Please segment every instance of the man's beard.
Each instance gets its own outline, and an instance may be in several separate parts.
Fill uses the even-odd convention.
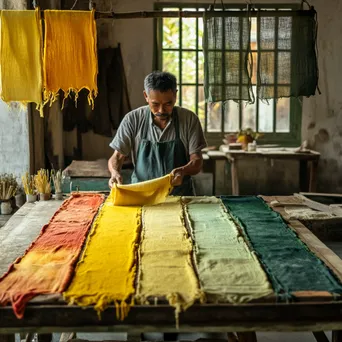
[[[168,120],[171,116],[171,114],[167,113],[157,113],[153,115],[161,120]]]

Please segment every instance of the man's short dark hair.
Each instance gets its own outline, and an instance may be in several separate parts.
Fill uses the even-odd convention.
[[[169,90],[173,90],[171,91],[176,92],[177,88],[177,81],[175,76],[169,72],[153,71],[153,72],[146,76],[144,82],[144,87],[146,94],[147,92],[148,95],[151,90],[163,92],[167,92]]]

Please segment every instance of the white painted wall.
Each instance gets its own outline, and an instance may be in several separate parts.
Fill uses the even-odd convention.
[[[319,164],[318,181],[318,191],[327,192],[342,192],[342,46],[341,42],[342,30],[342,0],[313,0],[312,2],[316,9],[318,14],[318,35],[319,69],[320,73],[319,84],[322,94],[311,98],[304,100],[302,127],[302,140],[308,140],[313,147],[321,153],[321,159]]]
[[[26,107],[22,108],[16,105],[10,107],[6,104],[0,101],[0,173],[12,173],[19,178],[24,173],[29,170],[30,163],[29,148],[28,112]],[[2,0],[0,3],[0,9],[26,9],[26,0]]]
[[[20,179],[20,176],[24,173],[29,170],[30,163],[29,146],[28,115],[27,108],[20,109],[18,106],[10,107],[0,100],[0,173],[12,173]]]

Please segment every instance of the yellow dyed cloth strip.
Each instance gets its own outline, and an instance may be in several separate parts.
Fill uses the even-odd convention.
[[[20,102],[24,104],[32,102],[36,103],[39,109],[42,103],[42,62],[41,58],[42,48],[41,43],[42,41],[40,13],[38,9],[34,11],[23,11],[1,10],[1,61],[1,88],[2,86],[1,97],[4,102]]]
[[[94,100],[98,93],[97,82],[97,77],[98,69],[97,65],[96,34],[96,25],[94,17],[94,11],[74,11],[44,10],[45,33],[44,56],[44,97],[45,101],[55,102],[60,89],[64,92],[64,98],[67,98],[71,92],[75,92],[77,100],[78,92],[82,89],[86,89],[89,91],[88,98],[89,104],[93,106]]]
[[[251,252],[248,246],[239,232],[235,223],[227,212],[221,200],[214,197],[204,198],[184,198],[186,214],[188,219],[195,244],[195,255],[199,278],[201,286],[208,300],[214,302],[222,301],[224,302],[239,303],[246,302],[269,295],[273,293],[272,287],[254,252]]]
[[[110,199],[107,199],[100,212],[94,224],[83,255],[77,266],[75,274],[71,284],[64,294],[64,298],[70,303],[75,303],[81,306],[95,305],[95,310],[100,314],[110,303],[115,303],[117,310],[117,319],[124,319],[128,313],[130,301],[129,300],[135,292],[134,282],[135,282],[137,262],[137,242],[140,236],[141,222],[141,207],[118,207],[113,205]]]
[[[184,225],[183,209],[179,197],[169,197],[165,203],[153,206],[147,206],[143,207],[143,226],[140,250],[140,263],[137,298],[140,303],[153,302],[159,298],[167,299],[171,305],[176,308],[176,320],[180,311],[184,310],[193,304],[196,299],[201,298],[198,281],[192,263],[192,245],[191,240]]]
[[[168,195],[172,188],[171,183],[171,176],[169,173],[168,175],[155,179],[143,182],[125,185],[114,184],[114,185],[111,191],[110,197],[114,205],[121,206],[129,206],[133,205],[137,206],[142,205],[152,205],[156,204],[163,203]]]

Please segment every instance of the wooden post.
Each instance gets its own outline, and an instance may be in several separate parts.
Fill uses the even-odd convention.
[[[38,342],[51,342],[52,340],[52,333],[49,333],[45,334],[38,334]]]
[[[256,332],[238,332],[237,334],[239,342],[257,342]]]
[[[0,342],[15,342],[15,334],[0,334]]]
[[[342,342],[342,331],[340,330],[336,330],[338,331],[332,331],[332,342]]]
[[[238,339],[236,335],[234,334],[236,333],[228,332],[227,334],[227,338],[228,342],[238,342]]]
[[[310,170],[309,187],[309,192],[314,192],[316,191],[317,179],[317,175],[318,161],[316,160],[314,160],[310,162]]]
[[[320,332],[313,332],[313,334],[317,342],[329,342],[329,340],[323,331],[318,331]]]
[[[232,195],[237,196],[239,195],[239,183],[238,174],[237,159],[235,158],[230,158],[231,168],[232,186]]]

